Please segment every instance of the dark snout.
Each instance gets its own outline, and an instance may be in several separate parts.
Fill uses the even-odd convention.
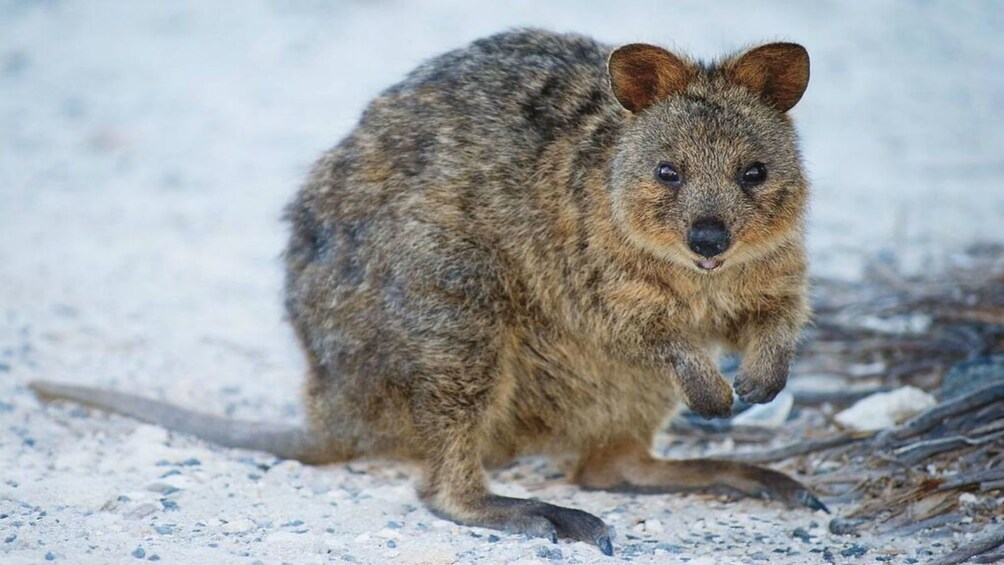
[[[730,244],[730,237],[727,229],[723,223],[716,219],[703,219],[694,223],[687,234],[687,241],[689,248],[699,255],[709,258],[717,256],[727,250]]]

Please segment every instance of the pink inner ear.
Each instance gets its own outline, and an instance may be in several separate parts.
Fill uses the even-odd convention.
[[[807,86],[809,78],[809,58],[805,49],[800,45],[789,43],[774,43],[755,48],[740,57],[735,63],[727,66],[727,75],[732,82],[744,86],[756,94],[765,102],[781,112],[786,112],[800,100]]]
[[[693,77],[694,71],[692,67],[674,55],[659,47],[643,44],[629,44],[619,48],[611,54],[608,66],[613,91],[619,102],[629,111],[637,113],[657,101],[684,89]]]

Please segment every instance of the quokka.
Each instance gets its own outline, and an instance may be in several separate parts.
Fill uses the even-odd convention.
[[[582,36],[522,29],[489,37],[425,63],[370,103],[354,131],[319,160],[287,212],[292,231],[285,257],[287,310],[311,365],[304,392],[307,425],[302,429],[218,418],[120,392],[40,382],[31,385],[43,398],[79,401],[234,447],[257,449],[315,464],[378,456],[410,458],[425,464],[420,494],[431,509],[458,522],[548,538],[585,540],[612,554],[609,530],[599,518],[580,510],[495,495],[487,489],[484,469],[527,453],[577,455],[578,465],[571,478],[585,488],[653,492],[720,489],[824,510],[808,489],[783,473],[746,464],[713,460],[660,460],[649,454],[653,437],[680,401],[708,418],[730,415],[734,390],[718,370],[712,353],[722,346],[743,356],[735,392],[747,402],[768,402],[783,388],[800,330],[809,317],[804,231],[808,187],[789,110],[800,100],[809,80],[809,59],[804,47],[775,42],[711,63],[699,63],[647,43],[612,48]]]

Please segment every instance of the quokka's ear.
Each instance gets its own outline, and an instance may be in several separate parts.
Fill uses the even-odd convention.
[[[744,86],[759,96],[764,102],[782,112],[788,111],[800,100],[807,86],[810,73],[809,55],[803,46],[792,43],[771,43],[752,49],[724,65],[726,75],[731,82]]]
[[[618,100],[627,110],[636,113],[658,101],[683,90],[696,74],[696,67],[662,48],[646,44],[627,44],[613,51],[608,60],[608,70],[613,92]]]

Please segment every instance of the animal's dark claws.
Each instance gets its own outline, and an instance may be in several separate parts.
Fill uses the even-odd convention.
[[[613,547],[609,536],[604,535],[596,539],[596,544],[602,553],[608,556],[613,556]]]
[[[826,505],[810,492],[806,490],[802,490],[797,496],[800,502],[809,508],[815,510],[821,510],[830,515],[830,512]]]

